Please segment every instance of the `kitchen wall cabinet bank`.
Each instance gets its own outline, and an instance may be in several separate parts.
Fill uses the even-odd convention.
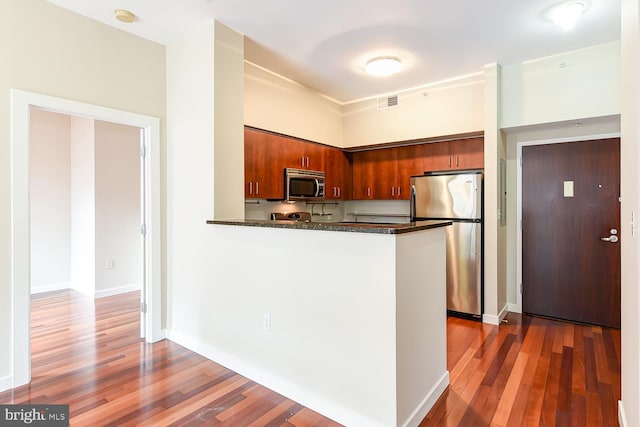
[[[325,171],[326,175],[325,194],[325,199],[341,199],[349,195],[351,189],[345,186],[348,170],[348,161],[345,155],[341,150],[292,138],[251,129],[245,127],[244,134],[245,176],[245,198],[252,199],[281,199],[284,194],[284,168],[293,168]]]
[[[283,171],[286,167],[325,171],[326,175],[325,192],[325,199],[383,200],[400,199],[408,200],[410,196],[410,176],[420,175],[427,171],[440,171],[484,168],[484,146],[482,137],[358,151],[347,155],[339,149],[253,129],[245,128],[245,199],[278,199],[284,196],[284,180]]]

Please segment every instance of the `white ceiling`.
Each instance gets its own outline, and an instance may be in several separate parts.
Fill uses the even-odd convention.
[[[207,22],[216,19],[246,36],[245,58],[250,61],[316,90],[340,102],[345,102],[398,91],[454,77],[482,71],[484,65],[495,62],[506,64],[555,54],[620,39],[620,0],[326,0],[322,1],[292,0],[46,0],[54,4],[161,44],[167,44]],[[564,32],[548,20],[548,10],[559,3],[581,1],[587,5],[586,13],[571,32]],[[365,75],[361,69],[368,58],[382,55],[400,56],[406,66],[402,72],[391,77],[377,78]],[[125,24],[115,20],[113,11],[119,8],[131,10],[138,18],[131,24]]]

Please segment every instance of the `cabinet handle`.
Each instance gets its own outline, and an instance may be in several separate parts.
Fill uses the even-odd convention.
[[[341,187],[337,187],[338,192],[337,197],[340,198],[341,196]]]
[[[451,156],[449,156],[448,161],[448,167],[450,168],[452,165]]]
[[[303,155],[301,158],[301,167],[304,168],[305,166],[305,159]]]
[[[332,189],[333,193],[332,193],[334,198],[337,197],[337,187],[333,186],[335,187],[332,187]]]
[[[392,189],[391,194],[393,198],[395,195],[395,187],[392,187]]]
[[[367,197],[371,197],[371,188],[369,187],[367,187]]]
[[[306,167],[308,168],[310,166],[310,162],[309,157],[306,157]]]
[[[399,185],[397,188],[397,196],[400,197],[401,195],[401,188]]]
[[[459,157],[460,156],[456,155],[456,167],[459,167]]]
[[[253,182],[249,182],[249,194],[252,195],[253,193]]]
[[[255,190],[256,188],[255,194],[258,195],[259,193],[259,182],[255,182]]]

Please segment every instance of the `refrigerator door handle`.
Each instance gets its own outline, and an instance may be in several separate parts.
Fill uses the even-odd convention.
[[[415,185],[411,185],[410,192],[410,220],[411,222],[415,221],[416,215],[416,209],[415,205],[416,201],[416,190]]]

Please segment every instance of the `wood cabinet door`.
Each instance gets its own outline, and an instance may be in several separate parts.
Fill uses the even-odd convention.
[[[286,168],[295,168],[300,169],[303,167],[304,147],[305,143],[299,140],[279,135],[272,134],[268,134],[267,138],[270,144],[270,148],[273,152],[273,158],[274,162],[271,166],[282,171]]]
[[[303,168],[316,171],[325,171],[326,174],[325,158],[329,150],[330,149],[322,145],[313,143],[304,143],[303,164]]]
[[[480,169],[484,168],[484,138],[480,137],[481,138],[472,138],[454,141],[452,141],[452,155],[455,155],[455,162],[453,162],[455,169]]]
[[[385,149],[372,150],[372,199],[392,199],[396,198],[397,188],[396,176],[397,176],[396,148],[389,148]]]
[[[360,151],[352,154],[352,196],[353,200],[372,199],[372,178],[373,174],[372,151]]]
[[[416,145],[396,148],[396,159],[397,165],[395,198],[408,200],[410,197],[410,180],[411,176],[419,175],[423,175],[425,168],[424,144]]]
[[[442,171],[451,169],[451,156],[450,141],[443,141],[445,142],[428,143],[424,145],[424,171]]]
[[[326,148],[324,153],[325,187],[325,199],[346,199],[350,197],[348,182],[350,182],[348,175],[350,176],[347,157],[344,152],[338,149]]]
[[[244,133],[244,165],[245,187],[245,198],[254,198],[254,176],[253,153],[254,139],[258,137],[257,132],[245,128]]]
[[[262,136],[255,138],[253,142],[253,152],[254,180],[256,183],[254,186],[254,198],[261,198],[259,199],[272,198],[276,199],[284,197],[284,170],[281,164],[284,149],[283,145],[273,141],[270,134],[261,133]]]

